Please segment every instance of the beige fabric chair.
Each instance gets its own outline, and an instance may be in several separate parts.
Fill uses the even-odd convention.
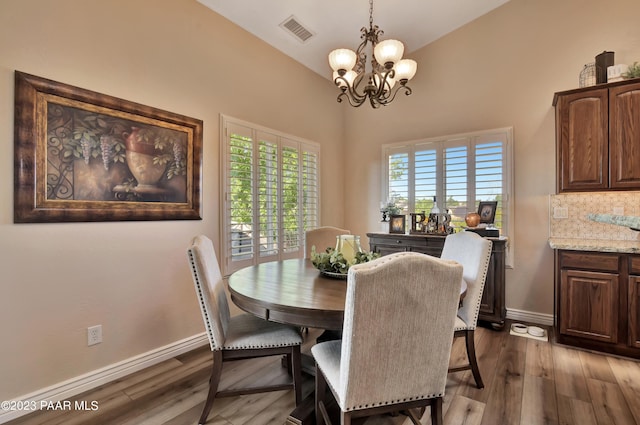
[[[466,347],[469,364],[451,368],[449,372],[456,372],[471,369],[478,389],[484,387],[477,361],[475,350],[474,333],[476,326],[492,249],[492,242],[473,232],[466,231],[449,235],[445,240],[441,258],[455,261],[463,265],[464,271],[464,278],[467,284],[467,292],[461,307],[458,311],[455,328],[455,337],[465,337]]]
[[[296,406],[301,402],[301,348],[302,338],[296,328],[264,320],[249,314],[242,314],[231,317],[223,281],[212,242],[206,237],[201,235],[194,238],[187,252],[196,292],[213,356],[213,365],[209,385],[209,391],[199,423],[204,425],[210,412],[215,398],[218,397],[288,389],[294,388]],[[269,356],[285,354],[293,376],[292,383],[230,390],[218,391],[223,362],[227,360]]]
[[[420,424],[419,418],[430,405],[432,424],[442,425],[442,399],[444,395],[456,313],[459,303],[462,274],[462,265],[414,252],[403,252],[389,255],[370,262],[353,266],[349,269],[342,340],[319,343],[312,347],[312,353],[316,361],[316,424],[330,423],[325,402],[327,382],[341,410],[341,424],[346,425],[354,418],[406,410],[414,424]],[[410,409],[421,408],[420,415]]]
[[[311,257],[312,247],[315,246],[317,252],[324,252],[327,247],[335,248],[336,244],[336,237],[343,234],[350,234],[352,233],[348,230],[330,226],[324,226],[305,232],[305,258],[309,259]]]

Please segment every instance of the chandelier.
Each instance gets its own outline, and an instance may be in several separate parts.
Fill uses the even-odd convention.
[[[410,59],[401,59],[404,52],[404,45],[399,40],[385,40],[379,42],[379,38],[383,33],[377,25],[373,25],[373,0],[369,0],[369,28],[363,27],[361,31],[363,40],[355,52],[349,49],[335,49],[328,56],[330,65],[333,70],[333,81],[342,90],[337,98],[337,102],[342,102],[345,96],[353,107],[361,106],[368,98],[373,109],[392,102],[399,90],[403,90],[407,96],[413,92],[406,84],[415,75],[417,68],[417,63]],[[367,69],[367,47],[369,45],[370,67]]]

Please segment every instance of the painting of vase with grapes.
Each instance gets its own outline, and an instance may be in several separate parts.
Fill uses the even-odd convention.
[[[111,200],[147,202],[186,202],[187,191],[186,172],[186,157],[187,137],[186,133],[164,127],[132,121],[115,116],[52,103],[48,103],[47,119],[47,200],[60,200],[105,201]]]
[[[21,72],[15,70],[14,149],[14,223],[147,220],[200,220],[203,120],[190,117]]]

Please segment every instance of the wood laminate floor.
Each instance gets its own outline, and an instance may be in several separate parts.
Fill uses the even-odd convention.
[[[588,352],[526,338],[509,335],[508,329],[498,332],[480,327],[476,332],[476,345],[480,367],[486,387],[481,390],[476,389],[469,371],[449,375],[444,406],[444,422],[448,425],[527,425],[547,424],[560,425],[640,425],[640,362]],[[211,363],[211,352],[205,347],[169,360],[71,399],[72,404],[76,401],[98,402],[98,409],[94,411],[42,411],[10,421],[10,425],[98,424],[105,425],[196,425],[205,400]],[[217,399],[207,425],[255,425],[282,424],[294,406],[292,391],[275,392]],[[260,380],[277,381],[285,378],[279,358],[226,363],[221,386],[238,386],[250,380],[253,373],[261,368],[267,367]],[[369,418],[366,425],[409,425],[411,421],[404,416]],[[454,343],[451,360],[452,364],[465,359],[464,341],[459,337]],[[308,394],[313,389],[313,381],[305,382],[304,394]],[[306,347],[319,334],[311,330]],[[426,425],[430,422],[428,411],[421,422]]]

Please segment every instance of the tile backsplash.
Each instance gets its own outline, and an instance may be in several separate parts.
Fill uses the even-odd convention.
[[[588,213],[621,215],[630,216],[640,216],[640,191],[625,191],[623,192],[600,192],[556,194],[550,195],[549,204],[549,237],[554,238],[616,240],[639,240],[640,233],[620,226],[590,221],[586,217]]]

